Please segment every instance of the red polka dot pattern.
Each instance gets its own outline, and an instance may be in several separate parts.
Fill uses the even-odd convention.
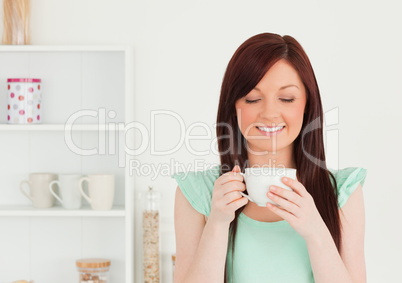
[[[33,124],[41,122],[41,107],[40,107],[42,95],[41,94],[41,87],[40,83],[34,82],[20,82],[9,82],[7,85],[8,90],[7,119],[8,123],[17,124]]]

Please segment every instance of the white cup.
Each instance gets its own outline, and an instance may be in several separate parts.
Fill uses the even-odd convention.
[[[110,174],[95,174],[93,175],[88,175],[88,177],[84,177],[80,178],[79,183],[79,188],[82,195],[88,202],[91,206],[93,210],[109,210],[112,208],[113,204],[115,188],[115,176]],[[84,181],[88,181],[88,186],[89,196],[85,194],[82,186]]]
[[[267,194],[271,185],[281,187],[288,190],[293,191],[293,190],[282,182],[282,178],[286,176],[293,179],[296,179],[296,169],[288,168],[277,168],[259,167],[254,168],[246,168],[244,173],[240,173],[244,178],[248,195],[241,192],[239,193],[251,201],[262,207],[266,207],[267,202],[277,205],[275,202],[268,198]]]
[[[64,174],[58,176],[58,180],[52,181],[49,185],[49,190],[52,195],[61,203],[64,208],[69,209],[77,209],[81,208],[82,203],[82,199],[81,194],[79,188],[79,181],[82,175],[74,174]],[[53,187],[56,183],[59,188],[60,197],[54,192]]]
[[[50,183],[54,180],[57,180],[57,174],[49,173],[30,173],[29,176],[29,180],[25,180],[20,183],[20,189],[25,196],[31,200],[34,207],[39,208],[48,208],[54,206],[54,197],[50,193],[48,188]],[[30,192],[28,193],[24,190],[23,185],[25,182],[29,186]]]

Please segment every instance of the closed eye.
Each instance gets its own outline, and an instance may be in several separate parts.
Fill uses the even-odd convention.
[[[254,103],[258,101],[259,101],[259,99],[257,100],[247,100],[246,98],[245,102],[249,104]]]
[[[294,101],[294,99],[280,99],[284,102],[285,102],[289,103]]]
[[[249,104],[255,103],[259,101],[261,99],[253,100],[247,100],[246,98],[245,102]],[[294,101],[294,99],[282,99],[280,100],[286,103],[290,103]]]

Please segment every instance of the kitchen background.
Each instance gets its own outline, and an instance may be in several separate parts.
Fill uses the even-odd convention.
[[[369,170],[364,189],[366,216],[366,258],[368,282],[395,282],[399,276],[399,255],[402,251],[399,203],[402,198],[402,188],[399,144],[402,136],[399,125],[402,121],[401,103],[402,23],[400,1],[347,1],[325,2],[316,0],[300,1],[190,1],[72,0],[33,0],[31,12],[31,45],[129,45],[133,50],[133,102],[134,120],[144,125],[149,131],[148,148],[134,158],[140,171],[134,171],[134,194],[145,191],[151,185],[162,194],[161,211],[162,282],[172,282],[171,256],[175,251],[174,223],[173,219],[176,182],[169,176],[176,171],[201,170],[220,161],[213,149],[214,127],[221,83],[226,66],[236,48],[246,39],[261,32],[273,32],[282,35],[290,34],[302,44],[310,58],[320,87],[324,111],[336,119],[331,125],[331,137],[330,158],[332,167],[363,167]],[[142,282],[142,261],[140,210],[135,206],[135,282]],[[194,151],[207,151],[202,155],[195,155],[181,138],[197,135],[208,136],[208,130],[212,133],[210,137],[188,143]],[[0,283],[2,270],[7,269],[8,259],[2,255],[0,259]],[[136,146],[147,142],[138,130],[134,139]],[[31,276],[33,271],[25,266],[20,268],[22,278]],[[197,122],[205,124],[207,128],[200,126],[190,129],[190,125]],[[166,111],[152,117],[151,111]],[[180,120],[185,123],[185,133],[180,125]],[[4,230],[0,225],[0,233],[8,233]],[[164,155],[152,151],[165,151]],[[13,221],[12,217],[0,221]]]

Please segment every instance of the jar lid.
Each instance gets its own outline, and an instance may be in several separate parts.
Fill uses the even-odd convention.
[[[109,267],[111,263],[111,261],[107,259],[97,258],[86,258],[84,259],[80,259],[76,261],[76,266],[82,268],[98,268]]]
[[[41,80],[42,79],[28,78],[9,78],[8,77],[7,82],[39,82],[40,84]]]

